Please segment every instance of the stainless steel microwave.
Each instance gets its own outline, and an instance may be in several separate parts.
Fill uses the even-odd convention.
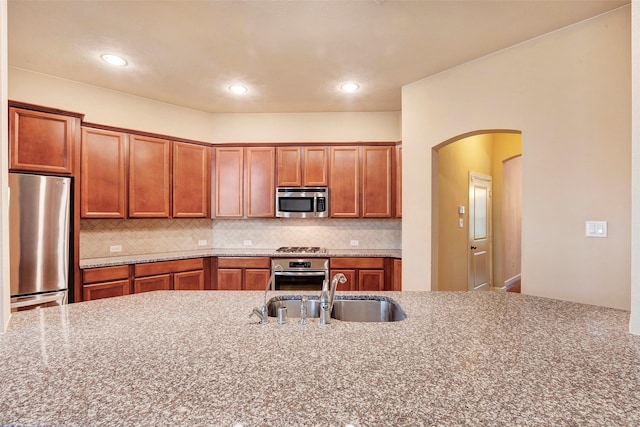
[[[276,190],[275,202],[276,206],[276,217],[291,218],[319,218],[328,217],[329,212],[328,205],[328,189],[325,187],[278,187]]]

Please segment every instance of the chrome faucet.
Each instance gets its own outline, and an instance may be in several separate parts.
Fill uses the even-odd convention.
[[[332,279],[330,289],[328,280],[324,280],[320,300],[320,324],[326,325],[330,323],[331,314],[333,306],[335,293],[338,283],[346,283],[347,280],[343,273],[336,273]]]
[[[268,291],[274,287],[275,283],[275,271],[282,271],[283,267],[277,264],[272,268],[272,272],[268,281],[266,285],[264,296],[264,301],[262,307],[258,308],[254,308],[249,315],[249,319],[254,315],[258,316],[260,320],[259,324],[264,324],[268,323],[268,318],[267,297]]]

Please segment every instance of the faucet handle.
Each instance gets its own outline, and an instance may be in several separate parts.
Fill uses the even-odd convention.
[[[266,305],[263,305],[260,309],[256,308],[254,308],[247,318],[251,318],[254,314],[255,315],[260,319],[260,324],[264,324],[268,323],[268,311]]]

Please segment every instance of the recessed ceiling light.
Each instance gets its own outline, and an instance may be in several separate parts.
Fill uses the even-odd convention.
[[[119,56],[111,54],[104,54],[100,56],[102,60],[112,65],[117,66],[123,66],[127,65],[127,61],[123,58]]]
[[[242,85],[232,85],[228,87],[230,91],[236,94],[243,94],[247,92],[248,91],[247,87],[246,87]]]
[[[340,86],[341,90],[345,92],[350,93],[356,92],[359,88],[359,86],[357,83],[349,82],[350,83],[345,83]]]

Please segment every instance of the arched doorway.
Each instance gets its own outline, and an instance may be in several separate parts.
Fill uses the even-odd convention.
[[[520,280],[520,259],[521,165],[522,143],[521,132],[512,130],[482,130],[457,136],[440,144],[433,149],[432,202],[433,237],[432,282],[435,290],[462,291],[474,288],[474,262],[486,259],[486,270],[481,265],[477,268],[488,282],[477,289],[490,289],[519,290]],[[477,253],[474,244],[474,224],[478,225],[478,218],[474,219],[475,208],[470,176],[477,174],[491,178],[492,186],[488,194],[490,200],[485,212],[490,213],[486,231],[489,241],[486,247],[487,253]]]

